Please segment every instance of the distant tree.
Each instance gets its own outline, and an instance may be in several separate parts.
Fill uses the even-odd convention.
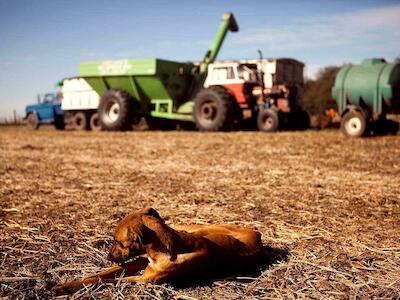
[[[306,79],[305,83],[304,102],[304,108],[308,111],[313,114],[321,114],[327,109],[332,108],[336,108],[336,102],[332,98],[331,90],[334,84],[335,78],[337,74],[341,67],[337,66],[329,66],[319,70],[317,74],[315,79]]]

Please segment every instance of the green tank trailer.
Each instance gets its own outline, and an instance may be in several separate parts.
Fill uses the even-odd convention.
[[[388,114],[400,114],[400,62],[388,63],[383,59],[366,59],[359,65],[347,65],[341,68],[336,77],[334,86],[332,89],[332,95],[337,103],[339,113],[341,116],[341,130],[346,136],[353,137],[359,137],[364,136],[370,133],[397,133],[399,127],[398,123],[387,119]]]
[[[90,86],[101,96],[98,111],[98,117],[103,130],[126,130],[131,129],[133,124],[144,117],[149,121],[160,119],[167,119],[181,121],[193,121],[192,113],[195,97],[202,88],[207,75],[207,66],[215,60],[225,37],[228,31],[238,32],[238,26],[232,13],[224,13],[219,29],[210,48],[202,61],[198,65],[188,62],[178,62],[159,59],[127,60],[95,61],[82,62],[79,67],[79,76],[85,79]]]

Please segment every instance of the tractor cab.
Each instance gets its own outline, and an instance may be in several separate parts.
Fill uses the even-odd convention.
[[[208,65],[208,75],[204,85],[206,88],[214,86],[221,86],[228,90],[228,91],[234,98],[241,108],[249,108],[249,102],[253,102],[255,100],[253,92],[253,89],[260,86],[259,75],[257,71],[257,64],[249,64],[233,61],[231,62],[219,62]]]

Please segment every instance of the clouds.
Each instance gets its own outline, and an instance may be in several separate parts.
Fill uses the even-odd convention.
[[[232,43],[236,45],[258,45],[263,44],[271,50],[303,50],[316,48],[323,49],[333,47],[367,47],[377,49],[400,48],[400,5],[392,5],[377,8],[373,8],[338,14],[295,19],[284,26],[272,26],[258,30],[244,30],[240,35],[232,37]]]

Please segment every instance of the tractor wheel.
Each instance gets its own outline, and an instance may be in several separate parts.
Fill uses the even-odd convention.
[[[263,110],[259,112],[257,119],[257,124],[258,128],[260,131],[269,132],[274,132],[278,130],[279,126],[279,118],[278,114],[275,110],[269,109],[265,110]]]
[[[65,124],[64,120],[62,116],[56,116],[55,118],[54,125],[57,130],[64,130],[65,128]]]
[[[233,124],[234,111],[231,96],[223,87],[212,87],[203,89],[196,95],[194,102],[193,117],[197,128],[201,131],[211,131],[228,130],[232,128]]]
[[[128,92],[118,89],[109,90],[101,97],[99,107],[98,106],[99,121],[102,129],[109,131],[123,131],[132,129],[132,125],[134,121],[134,113],[136,113],[137,104]]]
[[[93,131],[99,131],[101,130],[101,126],[99,121],[99,117],[98,113],[95,113],[91,115],[90,120],[90,129]]]
[[[39,123],[35,114],[34,113],[30,113],[27,118],[27,124],[28,128],[32,129],[33,130],[37,130],[39,127]]]
[[[78,113],[74,114],[73,121],[73,125],[75,129],[81,131],[85,130],[89,130],[89,122],[87,116],[84,112],[76,112]]]
[[[342,117],[341,124],[341,132],[348,137],[360,137],[366,135],[367,131],[367,122],[364,116],[358,111],[349,111]]]

